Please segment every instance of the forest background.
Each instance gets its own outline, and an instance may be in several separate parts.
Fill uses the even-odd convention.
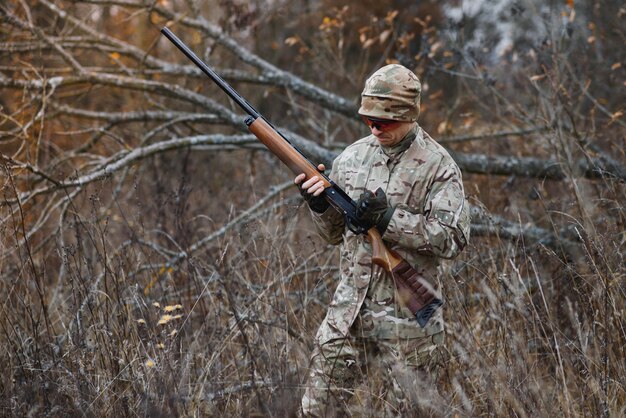
[[[166,24],[314,161],[329,164],[344,147],[368,132],[355,113],[365,78],[385,63],[398,62],[414,70],[423,83],[421,126],[448,149],[463,170],[465,189],[472,207],[471,243],[462,256],[446,264],[443,277],[446,306],[448,360],[438,383],[439,395],[416,392],[417,402],[442,416],[626,416],[625,154],[626,6],[623,1],[478,0],[474,1],[182,0],[10,0],[0,3],[0,229],[2,250],[0,258],[0,410],[3,415],[93,416],[230,415],[293,416],[297,410],[314,338],[338,279],[338,251],[318,238],[289,171],[245,130],[242,112],[158,32]],[[369,387],[377,382],[372,375],[354,398],[355,415],[381,416]]]

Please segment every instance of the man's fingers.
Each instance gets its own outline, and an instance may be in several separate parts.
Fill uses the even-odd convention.
[[[319,196],[324,190],[324,186],[322,181],[321,181],[315,185],[316,189],[313,193],[314,196]]]
[[[319,177],[315,176],[313,176],[305,181],[302,185],[302,188],[306,189],[310,189],[311,187],[312,186],[320,181]]]
[[[300,184],[305,178],[305,174],[300,174],[294,179],[294,183],[304,190],[308,193],[314,196],[318,196],[322,194],[324,190],[324,182],[319,177],[315,176],[305,180],[301,185]]]
[[[301,186],[304,189],[308,189],[314,184],[321,181],[319,177],[315,176],[313,176],[305,181]],[[302,181],[306,179],[306,174],[302,173],[295,177],[294,182],[295,184],[299,185]],[[326,169],[324,164],[320,164],[317,166],[318,170],[318,171],[322,172]],[[308,192],[313,193],[313,190]]]
[[[301,174],[300,174],[294,179],[294,183],[297,184],[301,183],[304,178],[305,178],[305,174],[303,173]]]
[[[309,187],[307,191],[315,196],[318,196],[323,190],[323,184],[321,181],[317,181]],[[321,191],[320,189],[321,187]]]

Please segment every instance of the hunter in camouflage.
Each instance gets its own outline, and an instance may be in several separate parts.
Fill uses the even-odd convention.
[[[408,409],[416,412],[414,401],[401,381],[412,376],[412,380],[429,381],[424,371],[433,373],[444,341],[442,310],[438,309],[424,328],[420,327],[411,312],[400,303],[393,280],[384,272],[371,266],[371,246],[363,235],[356,235],[346,228],[342,214],[333,208],[311,199],[308,195],[314,221],[321,236],[331,244],[341,244],[340,259],[341,280],[316,337],[316,348],[313,354],[308,385],[302,403],[304,416],[320,416],[333,415],[342,409],[356,410],[359,404],[364,405],[363,392],[382,401],[388,413],[396,415]],[[362,198],[365,191],[383,189],[391,217],[385,222],[383,238],[387,246],[395,251],[433,283],[438,283],[438,269],[441,259],[453,258],[466,246],[469,235],[469,212],[465,198],[460,170],[448,153],[417,124],[421,86],[415,74],[402,65],[383,66],[366,81],[359,114],[368,119],[372,134],[351,144],[334,162],[329,176],[355,200]],[[364,392],[356,389],[366,369],[371,377],[371,368],[382,370],[379,391],[371,394],[371,386]],[[315,179],[307,179],[300,186],[304,193],[315,193]],[[295,183],[300,184],[304,177],[298,176]]]

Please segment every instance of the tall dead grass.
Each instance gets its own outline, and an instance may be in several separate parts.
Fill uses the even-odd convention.
[[[159,186],[165,190],[155,194],[136,186],[155,174],[149,169],[116,201],[109,201],[111,186],[106,179],[73,199],[56,236],[33,236],[20,246],[34,207],[15,212],[3,226],[1,346],[0,361],[4,369],[1,380],[3,414],[21,415],[154,416],[294,416],[299,405],[315,330],[322,319],[337,278],[337,252],[315,236],[306,211],[289,188],[279,203],[257,216],[234,224],[202,249],[181,259],[179,251],[216,228],[213,220],[193,213],[183,200],[202,190],[202,180],[176,180]],[[578,236],[575,254],[554,247],[495,237],[475,237],[462,258],[448,264],[445,274],[448,360],[439,381],[439,395],[420,396],[425,390],[416,385],[417,402],[440,416],[622,416],[626,411],[624,348],[626,344],[623,247],[621,184],[605,184],[601,189],[603,207],[570,208],[570,213],[544,210],[542,216],[558,230],[569,224]],[[362,409],[358,415],[379,416],[382,410]],[[579,204],[599,198],[591,191]],[[368,377],[369,385],[377,382],[377,374]],[[575,212],[586,214],[587,218],[576,218]],[[188,187],[190,193],[174,193]]]

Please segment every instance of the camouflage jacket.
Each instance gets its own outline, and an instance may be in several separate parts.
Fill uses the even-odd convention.
[[[380,187],[384,190],[390,204],[397,206],[383,238],[387,246],[396,251],[421,273],[437,284],[440,259],[455,257],[467,243],[469,232],[469,209],[465,199],[460,170],[448,153],[416,124],[416,128],[407,135],[400,144],[390,149],[381,146],[373,135],[363,138],[346,148],[334,161],[330,176],[355,201],[365,189],[373,191]],[[434,334],[443,330],[443,322],[440,308],[422,330],[408,309],[396,303],[394,284],[385,272],[371,266],[371,246],[363,235],[355,235],[345,227],[343,216],[332,207],[321,214],[312,212],[314,221],[321,236],[332,244],[340,244],[340,263],[341,279],[316,338],[319,344],[349,335],[389,339],[396,338],[418,338]]]

